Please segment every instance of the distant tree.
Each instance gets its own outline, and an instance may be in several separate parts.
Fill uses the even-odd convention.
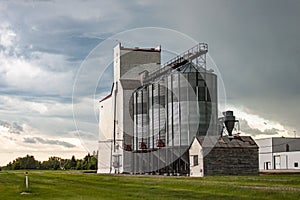
[[[40,162],[36,160],[35,160],[34,156],[31,156],[27,155],[27,156],[22,158],[20,157],[15,160],[14,161],[9,163],[5,168],[6,169],[12,170],[27,169],[39,169],[40,167]]]
[[[90,160],[89,167],[87,167],[91,170],[96,170],[97,168],[97,160],[93,155]]]
[[[82,170],[82,160],[77,160],[76,169],[77,170]]]
[[[77,161],[74,155],[69,159],[62,159],[58,157],[50,157],[47,161],[43,161],[42,163],[36,160],[35,160],[34,156],[27,155],[27,156],[22,158],[20,157],[14,160],[2,168],[8,170],[30,169],[46,169],[55,170],[62,169],[69,170],[67,169],[86,170],[93,170],[97,169],[97,154],[96,156],[94,151],[92,156],[88,153],[83,159],[78,159]]]
[[[7,165],[3,167],[3,169],[10,170],[12,170],[12,162],[8,162],[10,163],[8,164]]]
[[[61,164],[60,162],[61,158],[57,157],[51,157],[47,160],[49,161],[44,161],[42,164],[42,168],[45,169],[50,169],[55,170],[60,169],[60,164]]]
[[[74,155],[73,155],[71,159],[71,164],[70,162],[71,168],[72,169],[76,169],[77,162]]]
[[[40,165],[39,161],[35,160],[34,156],[29,156],[28,154],[25,158],[21,159],[21,169],[38,169]]]
[[[95,156],[93,155],[92,157],[88,152],[88,155],[84,157],[84,159],[82,161],[82,169],[87,170],[95,170],[97,167],[97,160]]]
[[[71,169],[71,161],[69,159],[65,159],[62,163],[63,163],[63,169],[67,170],[70,169]]]

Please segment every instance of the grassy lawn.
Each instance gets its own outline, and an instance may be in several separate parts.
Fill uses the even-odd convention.
[[[29,171],[29,194],[21,195],[21,192],[26,191],[25,184],[24,171],[0,171],[0,199],[224,199],[300,199],[300,174],[288,175],[274,175],[252,176],[220,176],[200,178],[180,177],[146,176],[125,176],[101,175],[71,171]]]

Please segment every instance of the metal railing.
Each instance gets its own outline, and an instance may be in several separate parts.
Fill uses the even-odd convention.
[[[163,75],[171,73],[174,69],[176,69],[181,66],[203,55],[207,53],[208,51],[208,45],[204,43],[200,43],[195,46],[181,54],[173,58],[167,62],[158,70],[150,74],[144,79],[144,85],[153,81],[157,78]]]

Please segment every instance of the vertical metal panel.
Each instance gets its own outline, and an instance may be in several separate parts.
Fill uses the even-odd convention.
[[[166,150],[157,152],[155,151],[151,152],[151,155],[147,153],[136,153],[134,159],[136,171],[140,172],[144,172],[159,168],[172,163],[175,159],[180,158],[182,154],[190,144],[191,138],[197,134],[204,135],[214,130],[214,126],[209,127],[209,123],[215,124],[217,121],[217,105],[216,76],[207,74],[205,83],[202,73],[191,72],[181,73],[178,72],[171,74],[157,82],[151,84],[137,91],[134,100],[134,115],[135,124],[134,133],[138,140],[135,140],[135,150],[141,150],[138,145],[142,141],[146,141],[148,150],[153,150],[157,149],[157,139],[165,139]],[[178,168],[178,166],[171,166],[172,170]]]
[[[158,139],[163,140],[165,139],[166,125],[166,121],[165,100],[165,89],[164,80],[162,79],[159,83],[159,130],[158,135],[159,135]],[[157,144],[157,139],[156,142]]]
[[[172,145],[173,137],[173,94],[172,89],[173,91],[172,75],[171,75],[167,77],[168,91],[168,114],[167,118],[168,124],[168,142],[167,140],[168,146],[174,146]]]
[[[138,114],[137,105],[137,98],[138,94],[136,91],[134,94],[134,107],[133,105],[134,109],[134,124],[133,122],[134,126],[134,140],[133,149],[136,150],[138,149],[138,145],[137,147],[138,141],[137,139],[138,135],[138,116],[137,112]]]
[[[154,133],[153,124],[154,126],[153,121],[153,115],[154,117],[153,112],[154,112],[153,107],[153,86],[152,84],[148,86],[148,99],[149,103],[148,106],[149,112],[148,110],[149,124],[149,148],[153,148],[154,146],[153,135]]]

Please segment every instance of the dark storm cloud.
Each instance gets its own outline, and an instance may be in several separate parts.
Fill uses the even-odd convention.
[[[234,105],[241,105],[246,108],[252,114],[258,115],[264,118],[278,122],[287,127],[300,131],[300,124],[299,122],[300,110],[299,104],[300,100],[299,90],[300,86],[300,78],[299,80],[300,69],[299,65],[300,61],[300,28],[299,24],[300,2],[291,0],[285,1],[259,1],[261,0],[247,1],[232,0],[224,1],[211,1],[192,1],[184,6],[172,6],[173,14],[167,11],[163,12],[169,5],[162,2],[151,5],[153,10],[159,10],[157,15],[151,15],[152,20],[156,20],[163,24],[169,24],[169,26],[190,35],[200,42],[204,41],[208,43],[209,47],[209,53],[218,66],[225,84],[227,95],[227,103]],[[184,13],[188,9],[190,13],[176,18],[176,13]],[[203,9],[199,13],[199,4]],[[204,19],[202,20],[192,20],[194,19]],[[170,18],[177,19],[172,21]]]
[[[128,15],[126,9],[117,10],[121,3],[105,2],[92,1],[88,2],[77,1],[77,3],[69,1],[65,1],[64,3],[47,3],[31,2],[33,3],[12,2],[6,4],[6,10],[17,10],[17,12],[5,12],[2,17],[10,21],[10,23],[14,25],[14,30],[19,34],[23,36],[19,38],[19,47],[25,50],[23,54],[36,51],[45,52],[64,55],[68,56],[71,61],[82,61],[95,46],[104,39],[113,34],[114,31],[126,25],[120,21],[115,21],[116,16]],[[104,6],[109,3],[111,12],[107,12]],[[22,20],[24,15],[26,16],[26,20]],[[114,15],[114,12],[118,12],[118,15]],[[126,21],[125,17],[122,22]],[[61,8],[65,6],[65,10]],[[83,6],[86,10],[82,10]],[[57,14],[50,13],[52,12]]]
[[[299,65],[300,61],[300,28],[299,24],[300,12],[300,1],[290,0],[285,1],[275,0],[267,0],[263,1],[259,0],[249,1],[231,0],[225,1],[213,0],[211,1],[189,1],[189,3],[181,4],[181,1],[172,1],[172,4],[165,1],[159,1],[150,3],[146,1],[135,6],[137,15],[135,15],[134,22],[139,25],[144,26],[160,26],[173,28],[189,35],[200,42],[207,42],[209,46],[209,53],[212,57],[218,66],[225,84],[227,95],[227,103],[235,105],[241,105],[247,108],[249,112],[270,120],[273,120],[291,128],[297,129],[300,133],[300,124],[299,122],[300,108],[298,104],[300,100],[299,90],[300,86],[300,78],[299,80],[300,69]],[[182,13],[180,16],[176,13]]]
[[[222,30],[222,37],[215,35],[217,40],[224,39],[216,46],[211,48],[214,53],[213,57],[218,63],[224,79],[229,98],[239,100],[239,98],[248,98],[250,104],[256,97],[271,96],[275,97],[273,101],[280,100],[288,100],[296,95],[300,84],[299,80],[297,76],[300,72],[300,68],[298,67],[299,59],[298,53],[300,52],[300,26],[297,26],[298,20],[298,14],[300,9],[299,2],[293,1],[284,2],[272,1],[272,3],[266,1],[262,1],[254,3],[253,1],[243,4],[234,4],[232,1],[223,2],[224,8],[223,12],[228,17],[220,19],[220,23],[227,23],[227,28]]]
[[[32,138],[24,138],[24,140],[22,140],[26,143],[30,143],[32,144],[39,143],[44,144],[57,145],[62,146],[67,148],[71,148],[76,146],[72,144],[64,141],[54,140],[48,139],[44,139],[40,137],[34,137]]]
[[[220,1],[212,7],[217,15],[207,20],[212,26],[208,29],[204,28],[203,36],[207,38],[210,53],[220,69],[226,88],[228,100],[228,104],[238,105],[242,105],[247,108],[254,114],[258,115],[267,119],[276,121],[285,126],[292,127],[300,131],[299,117],[300,113],[300,109],[298,105],[300,101],[299,91],[300,85],[300,78],[299,80],[300,69],[299,65],[300,61],[300,28],[299,23],[300,1],[249,1],[241,3],[240,1]]]

